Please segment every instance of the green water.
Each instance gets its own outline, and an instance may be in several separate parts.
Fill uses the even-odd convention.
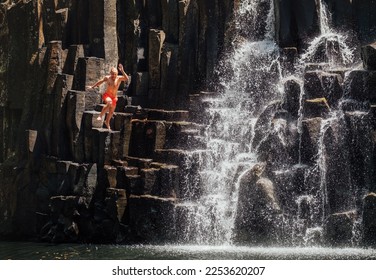
[[[355,260],[376,259],[376,249],[349,248],[322,248],[318,247],[300,248],[255,247],[217,246],[206,246],[172,245],[157,246],[147,245],[143,246],[111,245],[71,244],[58,244],[58,245],[42,243],[20,242],[0,242],[0,259],[4,260],[8,259],[19,260],[120,260],[179,260],[186,259],[193,260],[197,259],[214,260],[228,259],[235,260],[325,260],[333,259],[340,260]]]

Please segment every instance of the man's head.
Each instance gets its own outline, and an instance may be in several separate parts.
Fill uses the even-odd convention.
[[[118,74],[118,70],[114,67],[113,66],[110,70],[110,72],[111,78],[115,79],[116,78]]]

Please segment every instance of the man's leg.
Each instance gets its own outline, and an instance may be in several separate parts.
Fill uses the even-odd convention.
[[[97,120],[102,120],[102,118],[106,112],[110,107],[112,103],[111,97],[110,99],[109,97],[105,99],[105,105],[101,111],[100,115],[97,118]]]
[[[99,116],[97,118],[98,121],[102,120],[103,115],[104,115],[108,108],[108,107],[107,103],[102,109]]]
[[[112,102],[111,105],[109,107],[109,111],[106,118],[105,124],[108,129],[111,130],[110,126],[110,122],[112,117],[115,110],[115,106],[113,106]]]

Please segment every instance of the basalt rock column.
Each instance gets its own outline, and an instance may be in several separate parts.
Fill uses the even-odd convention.
[[[90,43],[91,55],[97,57],[101,58],[105,58],[105,68],[107,72],[110,67],[117,66],[118,57],[117,34],[117,25],[116,2],[118,1],[112,0],[102,0],[98,1],[90,1],[89,37]]]

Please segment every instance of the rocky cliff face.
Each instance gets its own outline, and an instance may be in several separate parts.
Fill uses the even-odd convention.
[[[123,211],[126,204],[132,205],[132,201],[151,201],[152,205],[169,204],[177,191],[177,167],[164,164],[151,165],[152,160],[140,160],[127,157],[153,158],[155,149],[164,149],[170,141],[177,147],[185,140],[177,139],[175,134],[190,137],[185,131],[190,128],[187,111],[172,111],[178,109],[187,109],[189,105],[189,95],[195,91],[213,86],[215,66],[220,56],[225,39],[225,31],[231,20],[234,5],[233,1],[166,0],[154,1],[123,0],[119,1],[54,0],[36,1],[2,1],[0,12],[0,66],[0,134],[1,142],[0,157],[2,181],[0,191],[1,235],[16,234],[23,236],[37,236],[47,221],[53,222],[47,228],[48,238],[59,239],[60,227],[70,232],[67,236],[92,238],[100,241],[103,233],[99,233],[98,225],[91,225],[90,233],[83,234],[81,225],[76,233],[78,221],[71,215],[79,213],[81,221],[85,221],[82,214],[94,217],[92,211],[98,207],[109,220],[104,221],[103,227],[116,232],[103,240],[112,240],[117,234],[122,215],[116,213],[116,202]],[[115,132],[108,132],[94,121],[101,100],[98,92],[86,92],[85,87],[92,84],[110,70],[109,66],[116,66],[119,61],[133,78],[127,93],[134,107],[128,105],[123,92],[119,92],[119,101],[114,120]],[[62,205],[69,207],[84,207],[79,210],[63,214]],[[126,213],[138,212],[138,202]],[[137,106],[168,110],[140,110]],[[120,195],[125,200],[122,205],[118,199],[107,200]],[[132,224],[132,214],[127,214],[127,224]],[[140,198],[139,195],[153,195],[157,198]],[[170,199],[165,202],[159,195]],[[132,195],[138,195],[137,199],[132,199]],[[88,195],[84,200],[79,198]]]
[[[241,0],[24,0],[20,1],[2,1],[0,7],[0,236],[39,238],[46,241],[61,242],[85,241],[90,242],[155,242],[177,240],[181,230],[178,226],[186,219],[185,210],[176,203],[185,197],[187,188],[196,187],[198,154],[187,167],[188,154],[193,150],[204,148],[203,135],[203,118],[206,104],[201,100],[210,93],[201,91],[218,89],[216,68],[220,59],[232,45],[234,37],[233,17]],[[305,46],[306,40],[318,34],[320,27],[319,11],[314,0],[274,0],[276,40],[286,56],[285,67]],[[375,1],[344,1],[326,0],[336,26],[350,26],[360,43],[368,43],[376,39]],[[102,108],[99,91],[86,91],[86,86],[91,85],[119,62],[123,63],[126,72],[131,74],[131,84],[118,92],[119,101],[112,123],[113,131],[109,131],[95,120]],[[354,71],[353,92],[364,87],[354,98],[373,99],[373,71]],[[305,151],[302,156],[305,163],[310,161],[315,151],[311,151],[316,127],[321,125],[318,119],[312,118],[303,123]],[[305,78],[311,86],[312,99],[320,91],[325,79],[339,81],[339,73],[324,78],[319,72],[310,71]],[[292,81],[286,84],[289,99],[285,104],[292,115],[297,116],[299,87]],[[369,227],[367,238],[369,243],[373,242],[373,200],[368,198],[365,219]],[[255,187],[274,190],[273,182],[264,180]],[[346,117],[349,126],[354,125],[355,114],[348,113]],[[260,157],[270,158],[270,147],[266,147]],[[365,61],[374,59],[371,52],[363,54]],[[341,212],[341,207],[333,202],[332,208]],[[240,36],[259,36],[245,31]],[[329,96],[330,102],[336,102],[338,97]],[[365,153],[360,142],[359,153]],[[338,168],[333,158],[332,169]],[[356,157],[351,151],[346,157]],[[197,197],[201,190],[193,190]],[[356,131],[352,138],[357,141]],[[338,182],[346,187],[346,182]]]

